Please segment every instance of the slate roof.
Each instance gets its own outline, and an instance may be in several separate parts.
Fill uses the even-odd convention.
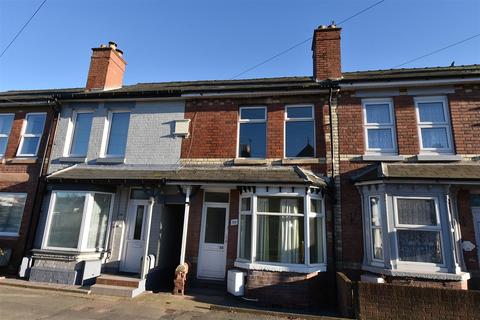
[[[295,166],[272,166],[268,167],[248,166],[234,167],[236,166],[192,166],[170,165],[147,166],[141,165],[97,165],[77,164],[50,174],[47,178],[51,180],[105,180],[114,181],[137,180],[160,180],[164,179],[175,182],[192,182],[197,183],[208,182],[225,183],[248,184],[266,184],[270,183],[281,184],[294,184],[311,185],[321,187],[327,187],[326,178],[321,177],[316,175],[312,172]]]
[[[450,179],[467,181],[468,180],[480,180],[480,164],[472,163],[451,163],[447,164],[435,163],[381,163],[379,164],[370,166],[352,179],[355,182],[390,179],[423,179],[446,180],[450,180]]]
[[[63,99],[102,98],[124,98],[141,96],[146,97],[180,97],[186,95],[216,93],[238,93],[280,91],[285,92],[295,90],[316,90],[327,89],[332,86],[357,82],[408,80],[422,80],[438,78],[457,78],[480,77],[480,65],[416,68],[373,70],[350,72],[343,72],[343,78],[337,81],[326,80],[318,82],[310,76],[266,78],[230,80],[212,80],[142,83],[131,85],[126,85],[119,89],[114,90],[85,92],[83,88],[52,89],[38,90],[25,90],[0,92],[0,104],[9,100],[32,101],[36,99],[57,98]]]

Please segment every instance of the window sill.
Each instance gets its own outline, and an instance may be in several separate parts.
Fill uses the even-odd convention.
[[[120,164],[125,162],[125,158],[123,157],[119,158],[115,157],[116,158],[111,157],[113,158],[100,158],[96,159],[96,163],[101,164]]]
[[[5,163],[10,164],[35,164],[38,162],[38,158],[36,157],[18,157],[16,158],[9,158],[5,159]]]
[[[368,155],[368,154],[362,156],[362,161],[381,161],[385,162],[390,161],[394,162],[397,161],[401,161],[405,160],[405,157],[400,155],[378,155],[372,154]]]
[[[62,163],[85,163],[86,161],[86,157],[62,157],[58,160]]]
[[[17,233],[0,233],[0,238],[11,239],[15,239],[19,238],[19,234]]]
[[[283,158],[281,163],[286,165],[301,164],[316,164],[320,163],[320,159],[316,158]]]
[[[313,266],[299,265],[286,265],[258,263],[254,263],[238,261],[235,261],[234,266],[240,268],[251,270],[269,271],[278,272],[286,272],[305,273],[322,272],[326,272],[326,264],[321,264]]]
[[[457,274],[444,272],[438,272],[434,271],[430,272],[423,271],[397,270],[384,269],[379,267],[367,266],[365,265],[361,267],[363,270],[388,276],[397,277],[408,277],[437,280],[461,281],[470,279],[470,273],[466,272],[461,272]]]
[[[235,158],[233,162],[235,166],[236,165],[265,165],[267,164],[267,160],[265,159],[261,159],[243,158]]]
[[[447,154],[420,154],[416,156],[416,160],[420,162],[423,161],[427,162],[430,161],[443,161],[447,162],[452,161],[461,161],[462,159],[463,158],[459,155]]]

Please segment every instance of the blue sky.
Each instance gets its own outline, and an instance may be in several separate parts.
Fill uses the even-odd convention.
[[[14,44],[0,60],[0,90],[78,87],[85,85],[92,48],[113,39],[123,51],[128,63],[124,83],[209,79],[228,79],[273,55],[311,36],[314,27],[343,19],[378,1],[374,0],[164,0],[48,0]],[[342,69],[348,71],[390,68],[406,61],[473,35],[480,32],[480,0],[387,0],[381,4],[342,25]],[[310,41],[241,77],[247,78],[312,75]],[[43,0],[0,0],[0,52],[4,48]],[[480,36],[472,40],[403,67],[444,66],[455,60],[456,65],[480,63]]]

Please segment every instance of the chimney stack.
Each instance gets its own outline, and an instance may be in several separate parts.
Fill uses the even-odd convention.
[[[315,29],[312,42],[313,60],[313,77],[318,81],[329,79],[338,79],[342,77],[341,68],[341,59],[340,38],[341,28],[336,27],[336,25],[332,23],[331,25],[327,26],[322,25]]]
[[[86,86],[86,91],[99,90],[108,90],[121,88],[123,83],[123,77],[125,70],[126,62],[123,58],[123,52],[117,48],[117,44],[114,42],[109,42],[108,46],[103,44],[98,48],[92,48],[92,53],[89,71]]]

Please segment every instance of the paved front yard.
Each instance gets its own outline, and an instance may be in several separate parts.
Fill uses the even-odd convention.
[[[0,290],[0,320],[19,319],[113,319],[117,320],[130,319],[251,319],[279,319],[274,316],[254,314],[210,310],[210,305],[187,298],[177,297],[167,294],[145,294],[135,299],[127,299],[121,298],[78,294],[44,290],[13,287],[1,285]]]

